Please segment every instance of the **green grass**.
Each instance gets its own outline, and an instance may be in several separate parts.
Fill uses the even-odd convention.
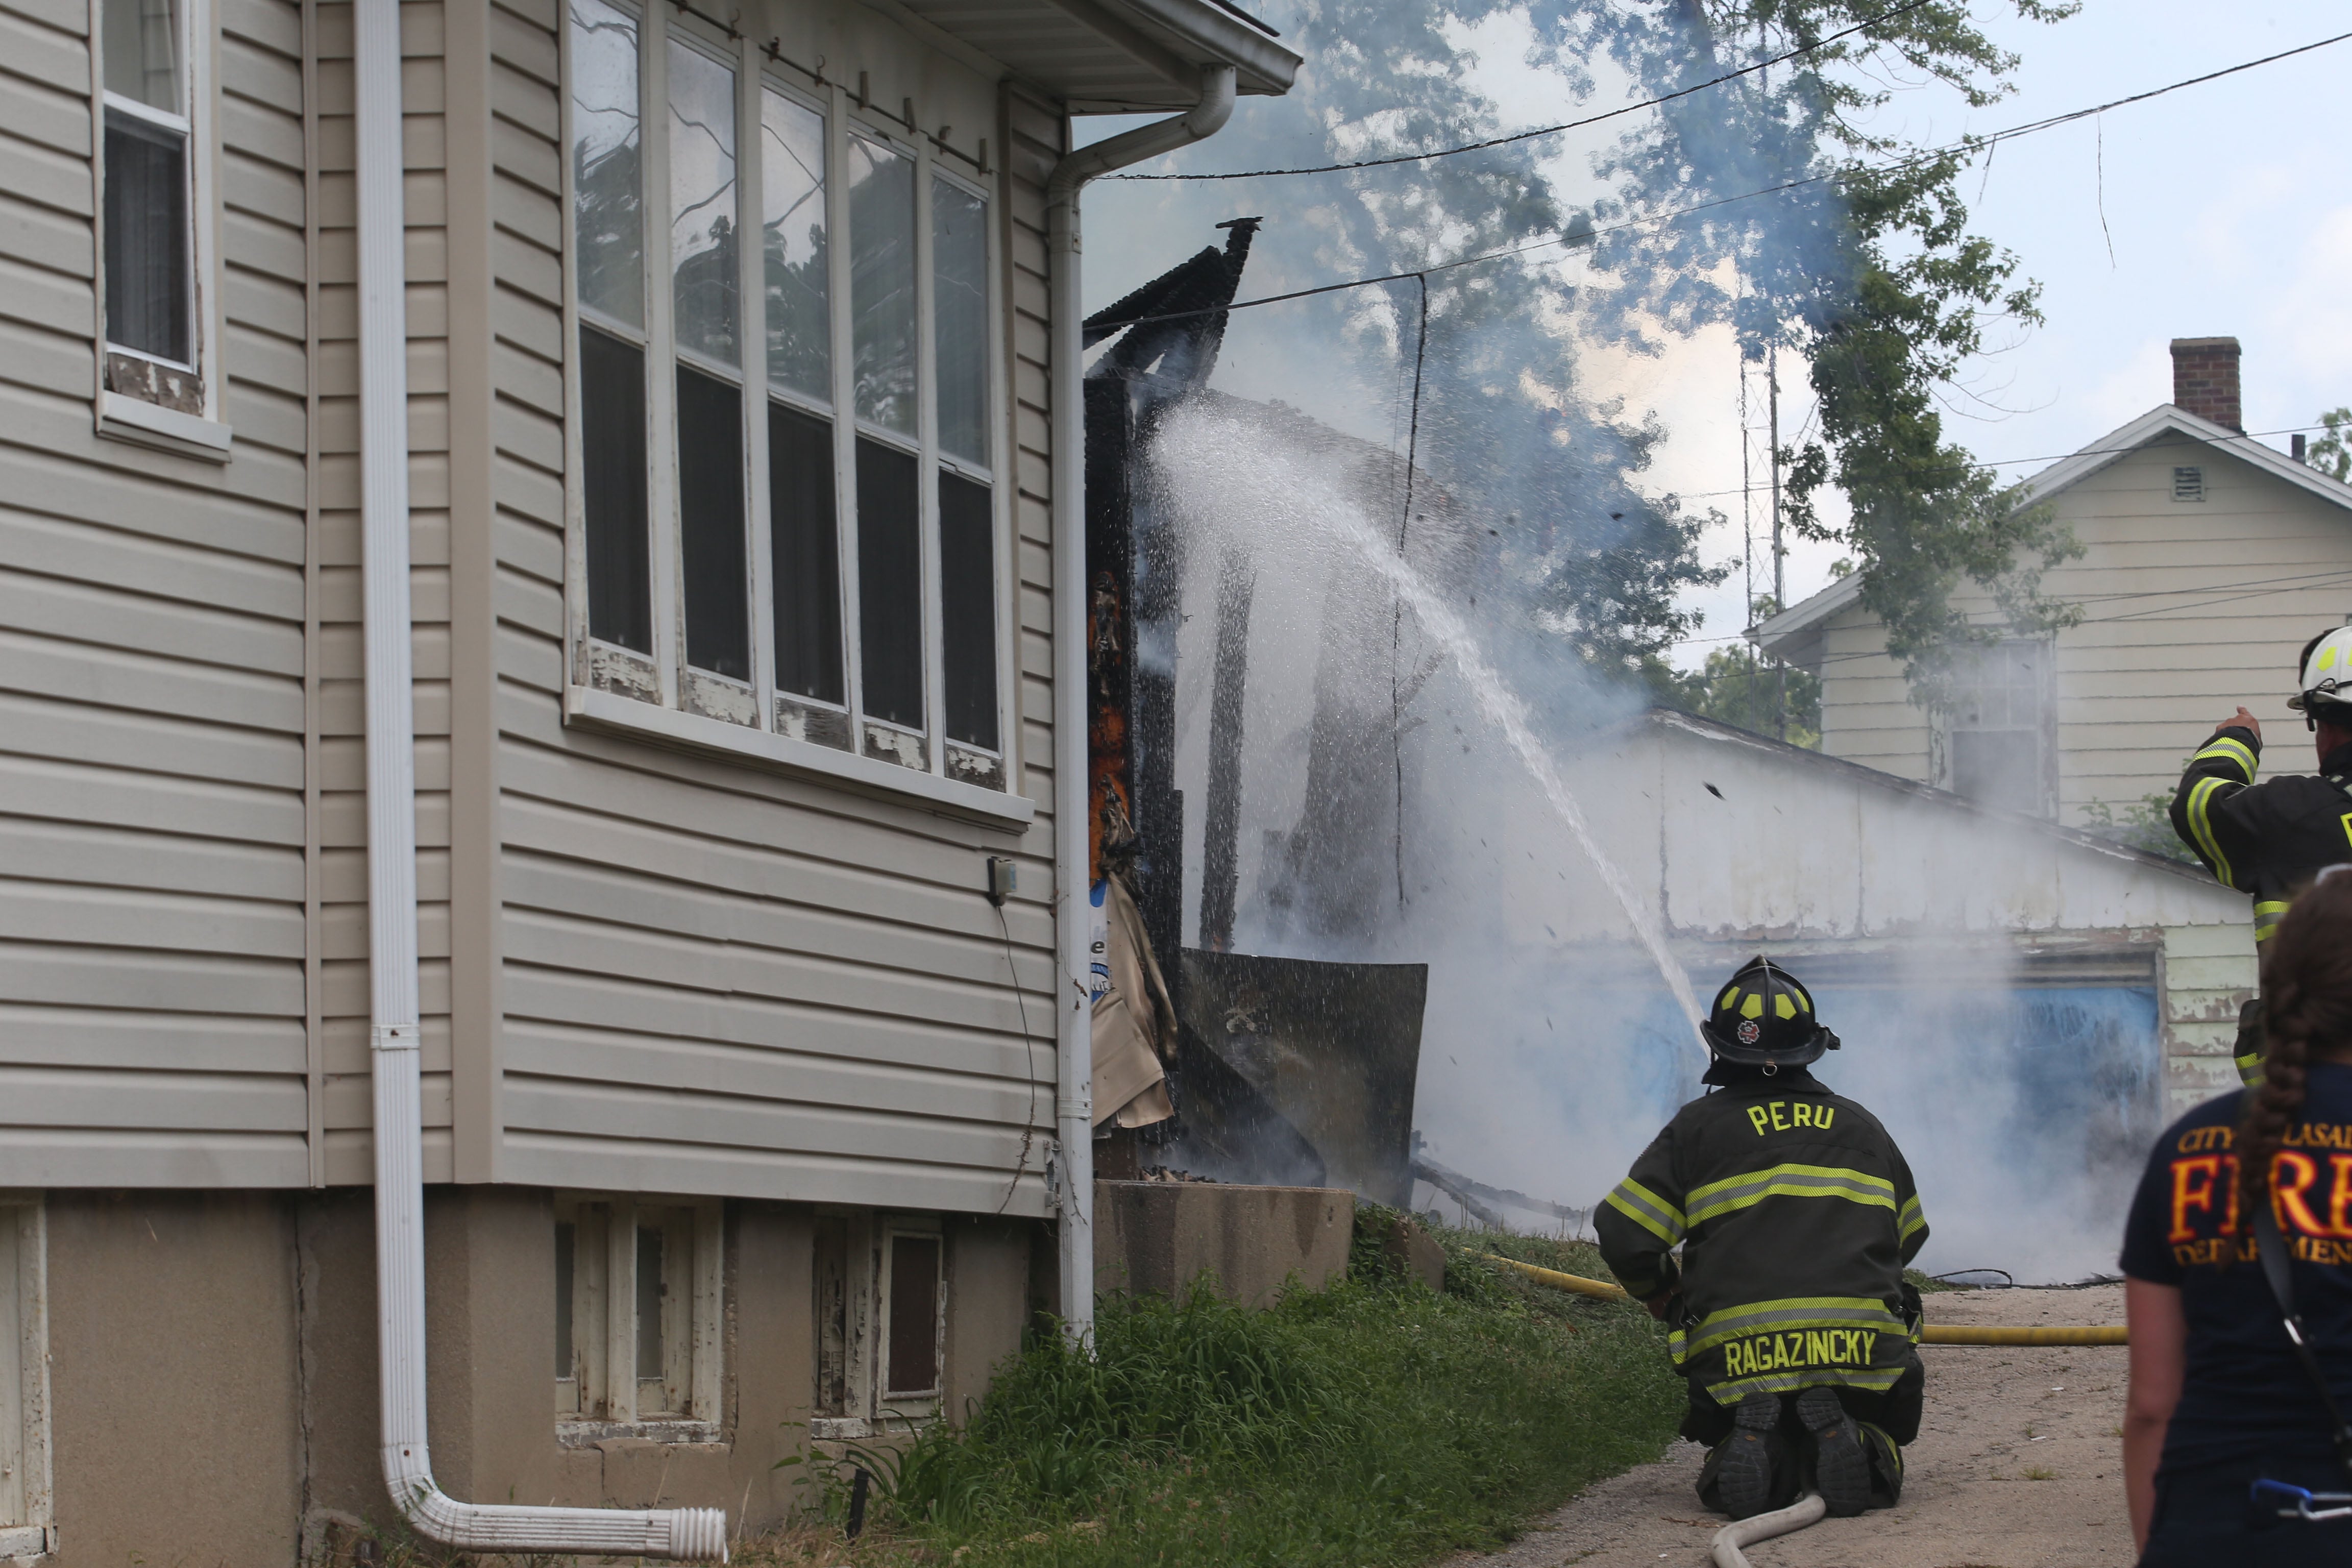
[[[1181,1300],[1107,1298],[1091,1357],[1044,1334],[1006,1367],[963,1427],[929,1429],[898,1455],[871,1455],[884,1494],[877,1522],[908,1555],[971,1568],[1214,1567],[1363,1568],[1424,1563],[1452,1549],[1500,1544],[1525,1521],[1592,1480],[1658,1456],[1684,1405],[1659,1330],[1638,1310],[1563,1295],[1475,1260],[1486,1249],[1576,1273],[1601,1272],[1591,1247],[1532,1237],[1439,1233],[1449,1258],[1445,1293],[1385,1277],[1373,1235],[1392,1215],[1367,1207],[1349,1277],[1323,1292],[1296,1292],[1264,1312],[1242,1310],[1199,1286]]]

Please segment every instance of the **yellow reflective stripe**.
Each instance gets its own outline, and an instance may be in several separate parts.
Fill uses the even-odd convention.
[[[2261,1083],[2263,1077],[2263,1059],[2258,1052],[2250,1052],[2235,1057],[2234,1061],[2242,1084],[2252,1086]]]
[[[2227,760],[2237,763],[2243,768],[2245,784],[2252,784],[2258,765],[2255,755],[2247,745],[2231,738],[2222,737],[2211,741],[2191,759],[2192,763],[2214,760]]]
[[[1729,1406],[1755,1393],[1784,1394],[1816,1385],[1842,1385],[1885,1393],[1904,1374],[1905,1367],[1899,1366],[1852,1370],[1832,1366],[1790,1370],[1729,1380],[1706,1385],[1706,1392],[1719,1403]]]
[[[2192,836],[2220,880],[2226,886],[2236,887],[2227,858],[2222,853],[2214,836],[2207,809],[2209,798],[2228,781],[2216,778],[2200,780],[2192,789],[2188,801],[2187,814]]]
[[[2260,900],[2253,904],[2253,917],[2255,936],[2258,942],[2269,940],[2290,906],[2287,900]]]
[[[1711,1183],[1694,1189],[1689,1195],[1689,1222],[1694,1225],[1753,1205],[1770,1195],[1832,1196],[1892,1210],[1895,1207],[1892,1183],[1884,1178],[1849,1169],[1787,1163]]]
[[[1628,1176],[1603,1201],[1671,1247],[1679,1240],[1688,1225],[1683,1213]]]
[[[1801,1298],[1747,1304],[1709,1313],[1689,1331],[1687,1342],[1690,1352],[1702,1351],[1725,1340],[1764,1331],[1807,1328],[1867,1327],[1883,1333],[1903,1333],[1904,1324],[1881,1300],[1870,1298]]]
[[[1927,1228],[1919,1199],[1916,1195],[1905,1201],[1898,1214],[1898,1232],[1901,1239],[1907,1240],[1915,1234]]]

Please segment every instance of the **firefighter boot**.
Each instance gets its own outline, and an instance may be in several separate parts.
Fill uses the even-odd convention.
[[[1849,1517],[1862,1514],[1871,1502],[1872,1469],[1857,1422],[1845,1411],[1833,1388],[1816,1385],[1802,1392],[1796,1402],[1799,1419],[1813,1438],[1815,1482],[1832,1517]]]
[[[1737,1407],[1734,1431],[1717,1449],[1717,1483],[1722,1509],[1734,1520],[1742,1520],[1768,1510],[1773,1500],[1775,1434],[1782,1415],[1780,1395],[1764,1393],[1748,1395]]]

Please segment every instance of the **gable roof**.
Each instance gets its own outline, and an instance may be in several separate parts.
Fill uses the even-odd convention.
[[[2182,437],[2238,458],[2259,470],[2352,511],[2352,487],[2243,435],[2169,404],[2159,405],[2026,479],[2022,487],[2019,510],[2042,503],[2153,443],[2171,436]],[[1828,620],[1859,597],[1864,574],[1857,570],[1762,623],[1750,633],[1757,646],[1794,664],[1807,667],[1818,656],[1821,630]]]

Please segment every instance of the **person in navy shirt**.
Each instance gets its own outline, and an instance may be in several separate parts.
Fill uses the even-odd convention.
[[[2326,876],[2293,903],[2266,948],[2262,986],[2270,1054],[2260,1083],[2198,1106],[2158,1139],[2129,1214],[2122,1254],[2131,1350],[2124,1463],[2130,1514],[2144,1568],[2229,1563],[2258,1568],[2352,1564],[2352,1519],[2321,1522],[2279,1518],[2276,1495],[2255,1501],[2252,1484],[2265,1478],[2323,1492],[2352,1492],[2352,1479],[2335,1454],[2327,1405],[2294,1352],[2259,1261],[2250,1216],[2269,1204],[2289,1251],[2294,1295],[2310,1343],[2338,1405],[2352,1411],[2352,875]]]

